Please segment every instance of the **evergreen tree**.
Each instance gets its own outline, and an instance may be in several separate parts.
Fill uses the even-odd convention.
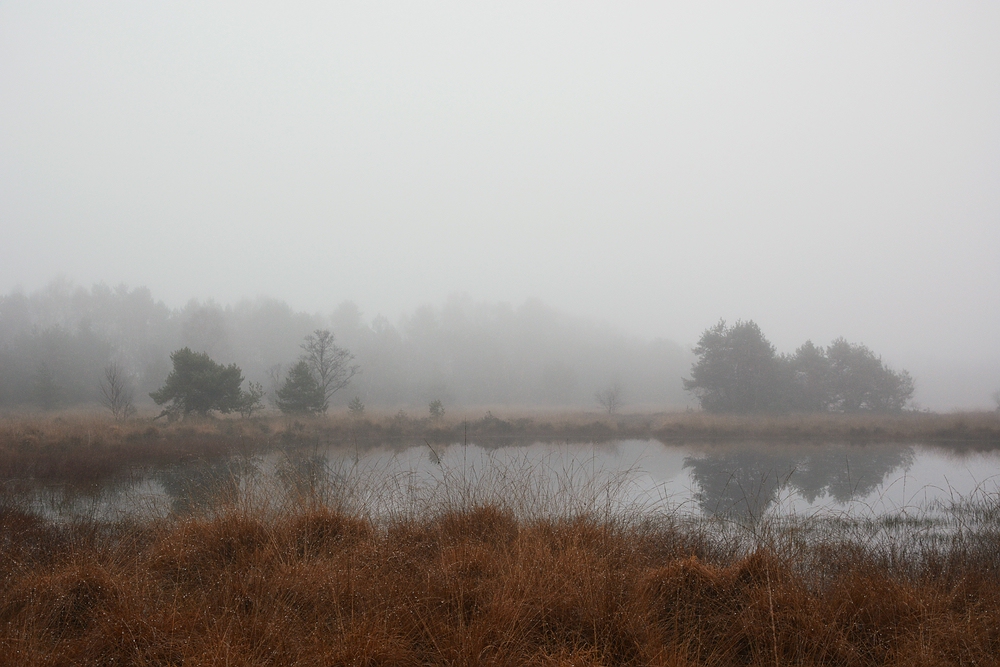
[[[774,347],[769,343],[756,323],[738,321],[729,328],[723,319],[718,324],[703,333],[694,351],[700,358],[692,367],[692,378],[683,380],[685,389],[697,396],[703,409],[713,412],[756,412],[775,409],[778,398],[778,370]]]
[[[785,372],[782,377],[782,390],[785,396],[783,405],[792,410],[802,412],[816,412],[825,411],[829,408],[831,373],[830,362],[822,348],[815,345],[809,340],[796,350],[795,355],[782,357]]]
[[[913,395],[914,383],[907,371],[895,371],[883,364],[882,359],[864,345],[849,343],[842,338],[837,339],[825,350],[808,341],[792,355],[776,356],[774,349],[754,322],[738,322],[730,328],[721,320],[717,325],[703,332],[695,351],[699,358],[692,368],[691,378],[683,381],[685,389],[697,396],[703,409],[712,412],[755,412],[785,410],[809,412],[831,411],[846,412],[894,412],[902,410]]]
[[[327,405],[325,393],[323,387],[310,369],[309,363],[305,360],[301,360],[290,369],[282,386],[277,392],[277,403],[280,410],[288,414],[318,414],[323,412]]]
[[[874,412],[897,412],[903,409],[914,393],[914,382],[907,371],[896,372],[884,365],[881,358],[864,345],[848,343],[844,338],[838,338],[827,348],[827,357],[830,363],[831,373],[829,405],[835,410],[845,412],[869,411]]]
[[[190,414],[204,416],[213,410],[228,413],[239,409],[242,397],[241,385],[243,381],[242,370],[234,364],[224,366],[214,361],[205,352],[197,353],[186,347],[171,354],[173,369],[160,389],[149,394],[158,405],[168,404],[164,411],[168,415],[180,414],[186,417]]]

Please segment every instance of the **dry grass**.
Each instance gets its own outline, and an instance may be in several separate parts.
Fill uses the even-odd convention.
[[[525,520],[491,504],[441,512],[380,525],[311,501],[273,513],[236,503],[206,516],[180,518],[151,525],[75,525],[54,527],[9,507],[2,512],[0,635],[5,663],[23,665],[338,665],[514,665],[914,665],[995,664],[1000,647],[1000,544],[922,550],[904,563],[891,562],[888,551],[848,541],[808,545],[780,533],[747,548],[726,543],[712,533],[668,519],[637,521],[589,516]]]

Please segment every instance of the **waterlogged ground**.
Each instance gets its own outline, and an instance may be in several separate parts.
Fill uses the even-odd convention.
[[[189,664],[866,665],[994,665],[1000,650],[1000,506],[998,438],[967,438],[964,445],[898,444],[840,444],[816,435],[800,443],[787,423],[767,426],[777,436],[709,445],[707,437],[684,446],[636,435],[596,444],[575,436],[561,443],[470,433],[465,446],[457,428],[390,434],[358,429],[358,445],[338,448],[323,442],[353,440],[354,432],[334,425],[271,429],[260,423],[207,423],[135,430],[11,427],[1,452],[4,486],[0,501],[0,577],[7,593],[0,600],[0,638],[16,664]],[[75,481],[78,487],[42,485],[42,480]]]
[[[605,443],[507,443],[434,445],[418,442],[347,447],[311,445],[208,463],[199,461],[136,470],[128,478],[82,490],[57,486],[36,488],[28,502],[37,510],[55,519],[153,517],[203,510],[221,501],[240,499],[279,504],[292,497],[311,496],[372,518],[414,515],[433,507],[490,504],[505,506],[525,516],[570,515],[585,512],[670,512],[699,517],[719,517],[747,523],[791,517],[929,523],[940,529],[977,522],[975,507],[996,506],[1000,497],[1000,450],[974,451],[915,443],[853,445],[832,443],[795,445],[747,442],[718,445],[675,445],[652,440],[623,440]]]

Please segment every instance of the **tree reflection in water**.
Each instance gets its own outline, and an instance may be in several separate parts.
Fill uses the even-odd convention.
[[[842,504],[865,497],[880,486],[887,475],[901,468],[908,469],[915,457],[914,447],[897,445],[862,446],[842,445],[807,445],[791,448],[781,448],[756,443],[694,457],[685,457],[684,467],[691,469],[691,475],[699,489],[695,497],[703,512],[709,515],[740,517],[756,521],[776,502],[782,492],[798,492],[809,504],[827,496]]]
[[[237,498],[241,487],[241,481],[256,471],[249,462],[235,458],[228,460],[207,462],[200,461],[189,464],[172,466],[154,473],[154,477],[162,486],[170,501],[172,513],[183,514],[208,509],[219,502],[232,501]]]
[[[177,465],[155,472],[153,476],[162,486],[170,501],[170,510],[176,514],[185,514],[209,509],[221,503],[234,502],[249,490],[248,485],[254,480],[273,480],[280,486],[272,491],[282,491],[292,497],[321,499],[328,498],[335,482],[341,478],[326,456],[313,452],[286,452],[275,463],[273,469],[262,461],[237,457],[221,461],[199,461],[183,465]]]
[[[331,466],[329,458],[320,453],[289,452],[277,463],[276,476],[284,491],[295,496],[315,499],[326,498],[333,482],[337,479],[338,475]]]

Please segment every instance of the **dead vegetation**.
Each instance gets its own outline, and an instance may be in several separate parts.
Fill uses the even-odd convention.
[[[912,552],[900,562],[889,549],[845,540],[812,544],[778,532],[753,544],[732,542],[709,530],[663,518],[638,521],[589,515],[526,519],[495,505],[470,506],[381,524],[323,505],[307,502],[273,513],[234,503],[207,514],[143,525],[51,525],[9,506],[2,510],[0,633],[9,665],[333,664],[720,665],[886,665],[995,664],[1000,640],[1000,541],[964,542]]]

